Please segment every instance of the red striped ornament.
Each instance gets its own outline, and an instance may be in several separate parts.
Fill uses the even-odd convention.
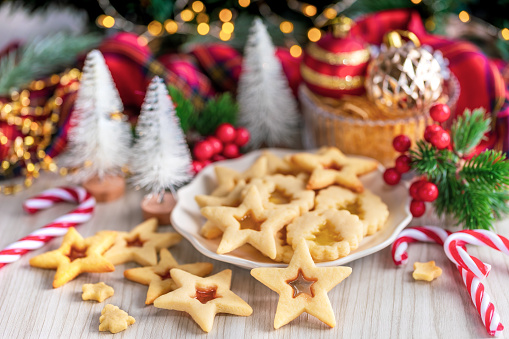
[[[30,251],[38,249],[54,238],[66,234],[69,227],[75,227],[91,219],[95,206],[96,201],[94,197],[82,187],[61,187],[47,190],[38,195],[28,199],[23,203],[23,208],[30,214],[49,208],[58,203],[63,202],[68,202],[80,204],[76,209],[56,219],[52,222],[39,228],[28,235],[9,245],[0,252],[0,268],[19,259],[23,255]]]
[[[333,32],[329,32],[321,39],[315,43],[310,43],[304,54],[301,66],[301,72],[302,78],[307,87],[315,94],[320,96],[331,97],[337,99],[344,95],[360,95],[365,92],[364,81],[370,56],[369,51],[363,43],[356,39],[351,37],[334,36]]]

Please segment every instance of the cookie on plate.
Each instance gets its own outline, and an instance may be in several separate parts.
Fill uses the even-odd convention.
[[[351,251],[356,249],[363,237],[363,225],[357,216],[351,214],[345,210],[329,210],[322,212],[308,212],[297,218],[287,227],[287,239],[288,243],[293,245],[294,250],[301,239],[305,240],[309,248],[311,255],[315,261],[332,261],[347,256]]]

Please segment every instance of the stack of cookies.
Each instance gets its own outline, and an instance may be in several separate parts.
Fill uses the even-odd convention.
[[[363,187],[359,177],[376,169],[378,165],[376,161],[345,156],[339,149],[330,147],[320,149],[317,153],[298,153],[281,158],[269,152],[263,153],[248,170],[242,173],[227,168],[215,167],[218,185],[210,195],[199,195],[194,197],[201,208],[201,213],[207,220],[202,227],[201,234],[208,239],[221,238],[217,251],[218,255],[228,253],[245,244],[249,244],[274,261],[288,263],[291,259],[295,248],[302,238],[306,240],[311,254],[315,262],[330,261],[345,257],[358,247],[363,237],[372,235],[383,227],[389,215],[388,208],[379,197]]]

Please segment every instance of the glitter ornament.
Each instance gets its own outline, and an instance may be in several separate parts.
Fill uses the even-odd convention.
[[[417,37],[413,32],[399,31],[394,31],[387,34],[384,39],[388,46],[383,46],[380,54],[370,62],[367,72],[366,87],[368,98],[372,101],[382,110],[395,116],[412,116],[424,113],[441,96],[443,84],[443,78],[441,66],[438,60],[428,49],[421,47]],[[402,36],[409,38],[409,42],[403,43]]]

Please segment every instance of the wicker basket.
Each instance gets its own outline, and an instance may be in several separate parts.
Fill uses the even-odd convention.
[[[299,89],[299,96],[303,112],[304,122],[303,144],[307,148],[315,148],[323,146],[336,146],[345,153],[368,156],[376,159],[386,166],[393,166],[395,158],[399,155],[392,147],[392,141],[395,136],[402,134],[409,136],[413,144],[423,136],[426,126],[432,122],[427,112],[420,115],[398,119],[392,119],[388,117],[384,117],[382,113],[373,119],[363,117],[343,111],[343,109],[326,104],[310,92],[304,84]],[[459,94],[459,84],[455,78],[451,78],[448,82],[447,94],[444,98],[453,113]],[[357,102],[362,101],[363,105],[371,106],[370,109],[377,110],[375,105],[371,103],[364,97],[354,97]]]

